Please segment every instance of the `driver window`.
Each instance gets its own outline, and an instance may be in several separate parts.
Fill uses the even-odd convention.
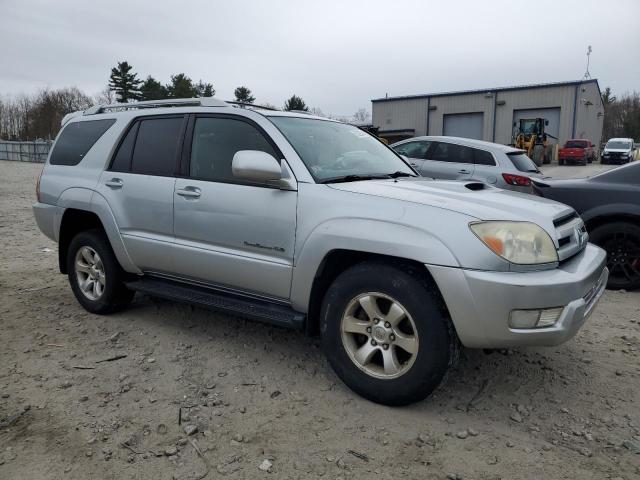
[[[204,180],[235,183],[240,181],[232,174],[232,161],[236,152],[243,150],[257,150],[265,152],[278,159],[278,155],[260,131],[250,124],[244,121],[227,118],[202,117],[196,119],[193,135],[190,165],[190,177]]]

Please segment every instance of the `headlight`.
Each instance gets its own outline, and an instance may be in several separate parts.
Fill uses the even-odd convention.
[[[491,221],[473,223],[469,225],[474,234],[492,251],[509,262],[517,264],[540,264],[557,262],[558,258],[554,243],[547,232],[539,226],[530,222]]]

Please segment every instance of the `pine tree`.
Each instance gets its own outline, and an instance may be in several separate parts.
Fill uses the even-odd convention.
[[[171,83],[166,86],[166,89],[170,98],[193,98],[197,96],[196,89],[191,79],[183,73],[179,73],[171,76]]]
[[[301,97],[294,94],[291,98],[286,101],[284,106],[284,110],[289,111],[293,110],[304,111],[308,111],[308,107]]]
[[[211,83],[205,83],[201,80],[195,85],[196,97],[213,97],[215,94],[215,90]]]
[[[131,71],[133,67],[126,61],[122,62],[118,62],[117,67],[112,68],[109,83],[109,88],[116,93],[117,101],[123,103],[133,100],[138,100],[140,97],[140,93],[139,89],[141,82],[137,77],[136,73]]]
[[[242,86],[236,88],[234,93],[235,95],[235,101],[240,103],[251,104],[255,103],[255,98],[252,94],[251,90],[246,87]]]
[[[140,92],[142,100],[153,100],[166,99],[168,95],[166,88],[158,81],[149,75],[146,80],[142,84],[140,88]]]

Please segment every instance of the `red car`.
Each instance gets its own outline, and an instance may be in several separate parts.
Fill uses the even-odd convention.
[[[589,140],[581,139],[569,139],[563,147],[559,149],[559,165],[569,164],[571,163],[585,165],[592,162],[596,159],[596,154],[594,146]]]

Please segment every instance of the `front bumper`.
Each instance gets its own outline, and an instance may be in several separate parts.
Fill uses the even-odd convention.
[[[595,245],[589,244],[585,249],[553,270],[525,272],[503,272],[481,271],[439,266],[427,265],[442,294],[461,342],[470,348],[502,348],[518,346],[548,346],[560,344],[573,337],[592,313],[606,286],[608,275],[606,267],[606,252]],[[509,328],[509,318],[512,310],[543,309],[563,307],[563,311],[554,325],[543,328],[519,329]]]

